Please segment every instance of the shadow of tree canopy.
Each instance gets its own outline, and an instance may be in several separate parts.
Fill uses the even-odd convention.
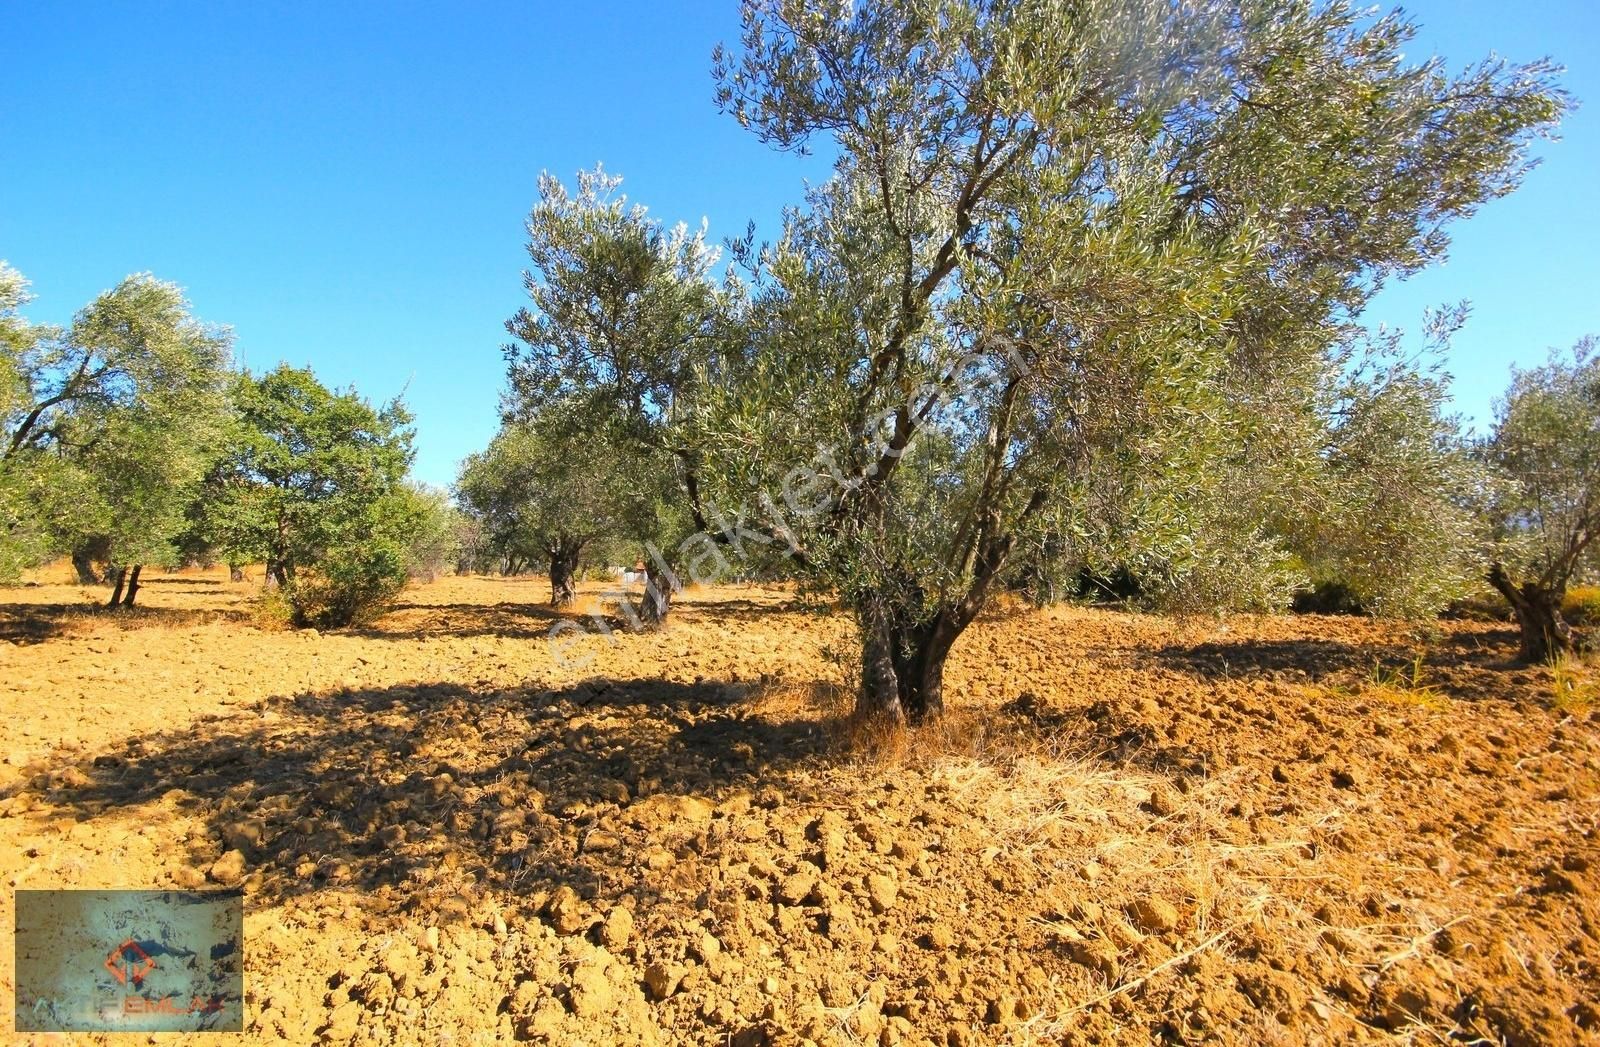
[[[1385,647],[1353,644],[1337,640],[1303,639],[1271,641],[1252,639],[1231,642],[1215,641],[1191,645],[1166,645],[1149,656],[1158,665],[1209,681],[1248,675],[1283,673],[1302,675],[1312,680],[1356,669],[1369,669],[1375,660],[1394,653]]]
[[[555,608],[546,600],[506,601],[490,604],[465,602],[435,603],[404,601],[391,606],[382,620],[369,627],[347,631],[366,638],[385,640],[412,640],[422,638],[492,636],[515,639],[544,639],[552,626],[561,621],[571,621],[594,632],[603,624],[605,629],[626,633],[638,626],[616,610],[618,599],[638,599],[638,587],[626,591],[620,586],[613,590],[583,593],[577,606]],[[795,600],[767,601],[745,598],[722,598],[675,602],[672,612],[675,621],[698,623],[729,624],[753,621],[776,615],[796,613],[821,613]]]
[[[89,625],[111,625],[124,629],[136,629],[150,627],[172,627],[218,621],[244,622],[250,617],[245,610],[225,608],[191,609],[143,606],[110,608],[101,603],[79,602],[64,603],[0,603],[0,641],[25,645],[43,642],[71,633],[75,627]]]
[[[1455,699],[1470,700],[1504,695],[1508,673],[1528,668],[1516,662],[1517,631],[1498,628],[1486,631],[1448,633],[1411,648],[1402,644],[1361,644],[1322,639],[1213,641],[1194,645],[1169,645],[1141,657],[1145,662],[1180,672],[1206,682],[1255,677],[1287,677],[1311,684],[1357,685],[1381,672],[1404,686],[1426,687]]]
[[[10,795],[23,798],[24,816],[48,820],[146,807],[153,822],[169,811],[200,816],[208,828],[167,864],[180,883],[236,847],[244,854],[253,897],[267,901],[330,887],[359,888],[376,902],[405,908],[482,888],[529,892],[569,883],[585,893],[631,889],[653,894],[643,859],[652,848],[700,848],[712,817],[709,796],[771,784],[824,753],[825,734],[816,720],[774,721],[748,712],[745,688],[724,683],[594,679],[564,689],[475,692],[450,682],[307,694],[270,701],[261,710],[145,736],[77,763],[38,766]]]
[[[565,620],[587,621],[590,616],[571,609],[557,609],[544,602],[502,601],[494,604],[472,603],[444,603],[430,604],[403,602],[394,605],[386,611],[384,619],[370,627],[344,631],[370,639],[408,641],[424,638],[494,636],[516,639],[533,639],[545,637],[553,623]]]

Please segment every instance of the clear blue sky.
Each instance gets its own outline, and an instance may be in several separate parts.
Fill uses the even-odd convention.
[[[286,360],[380,400],[404,391],[419,420],[417,476],[447,485],[460,458],[485,444],[495,429],[505,318],[521,305],[522,227],[542,168],[566,178],[599,160],[626,178],[628,193],[667,221],[709,219],[714,238],[740,232],[752,218],[766,234],[821,164],[771,152],[713,107],[709,50],[737,36],[737,3],[494,4],[196,3],[8,3],[0,32],[0,254],[34,282],[33,318],[58,322],[129,272],[147,270],[186,287],[199,316],[234,327],[241,357],[255,370]],[[1521,61],[1549,54],[1568,66],[1567,87],[1585,101],[1523,190],[1457,228],[1451,262],[1384,293],[1371,317],[1414,328],[1425,306],[1469,297],[1476,310],[1453,355],[1459,406],[1482,420],[1512,361],[1532,362],[1600,327],[1600,203],[1600,12],[1592,0],[1549,0],[1524,7],[1485,0],[1425,0],[1406,6],[1424,25],[1415,53],[1438,52],[1459,66],[1495,50]]]

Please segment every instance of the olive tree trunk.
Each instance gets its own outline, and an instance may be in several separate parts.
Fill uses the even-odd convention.
[[[569,541],[553,543],[549,548],[549,574],[551,586],[551,605],[558,608],[572,605],[576,600],[576,573],[578,569],[582,544]]]
[[[137,593],[140,589],[140,578],[142,571],[142,564],[134,564],[128,573],[126,589],[122,601],[122,607],[129,608],[134,606]]]
[[[645,584],[637,614],[640,627],[647,629],[655,629],[664,626],[670,611],[672,596],[677,587],[677,579],[671,573],[652,562],[646,566]]]
[[[73,549],[70,558],[80,585],[94,585],[102,581],[101,573],[95,567],[93,556],[89,550],[81,546]]]
[[[1560,615],[1561,592],[1529,580],[1520,584],[1512,581],[1501,564],[1495,563],[1488,576],[1489,582],[1510,604],[1517,618],[1520,630],[1520,659],[1533,663],[1550,663],[1558,661],[1577,650],[1578,643],[1570,627]]]
[[[879,601],[869,601],[859,614],[863,642],[862,675],[857,707],[860,714],[889,722],[916,724],[936,719],[943,714],[943,672],[950,651],[965,626],[958,617],[944,611],[930,620],[916,621]]]

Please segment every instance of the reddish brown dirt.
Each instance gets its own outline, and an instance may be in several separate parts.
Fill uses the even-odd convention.
[[[948,678],[949,722],[905,739],[864,739],[839,719],[851,641],[847,624],[768,588],[687,593],[664,634],[573,639],[563,666],[544,638],[553,621],[543,580],[448,579],[414,589],[374,628],[336,634],[261,632],[251,623],[248,589],[214,573],[154,576],[136,613],[109,616],[83,604],[96,593],[54,584],[0,591],[0,866],[8,887],[193,886],[242,878],[247,892],[247,1042],[436,1043],[1102,1043],[1591,1042],[1600,1028],[1600,713],[1578,701],[1553,705],[1550,672],[1511,666],[1512,637],[1497,625],[1451,623],[1422,639],[1380,622],[1308,617],[1185,622],[1068,608],[993,613],[959,643]],[[1379,686],[1372,665],[1401,666],[1420,642],[1427,658],[1406,686]],[[0,992],[11,997],[12,948],[0,941]]]

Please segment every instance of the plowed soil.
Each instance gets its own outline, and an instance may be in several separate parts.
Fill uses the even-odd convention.
[[[435,1045],[496,1042],[774,1044],[1593,1042],[1600,1033],[1600,714],[1578,688],[1559,701],[1551,671],[1513,665],[1514,635],[1496,623],[1443,623],[1423,636],[1391,623],[1321,617],[1172,620],[1069,607],[995,610],[959,642],[947,677],[947,722],[905,737],[869,737],[846,721],[852,638],[847,621],[777,588],[717,588],[684,593],[668,630],[651,636],[570,631],[554,649],[542,579],[449,578],[408,590],[398,608],[370,628],[327,634],[264,631],[253,624],[249,587],[215,572],[155,575],[132,613],[102,613],[85,602],[103,594],[59,583],[0,590],[0,870],[7,888],[245,885],[248,1042]],[[12,996],[12,948],[0,941],[0,995]],[[0,924],[11,935],[11,890],[4,891]]]

